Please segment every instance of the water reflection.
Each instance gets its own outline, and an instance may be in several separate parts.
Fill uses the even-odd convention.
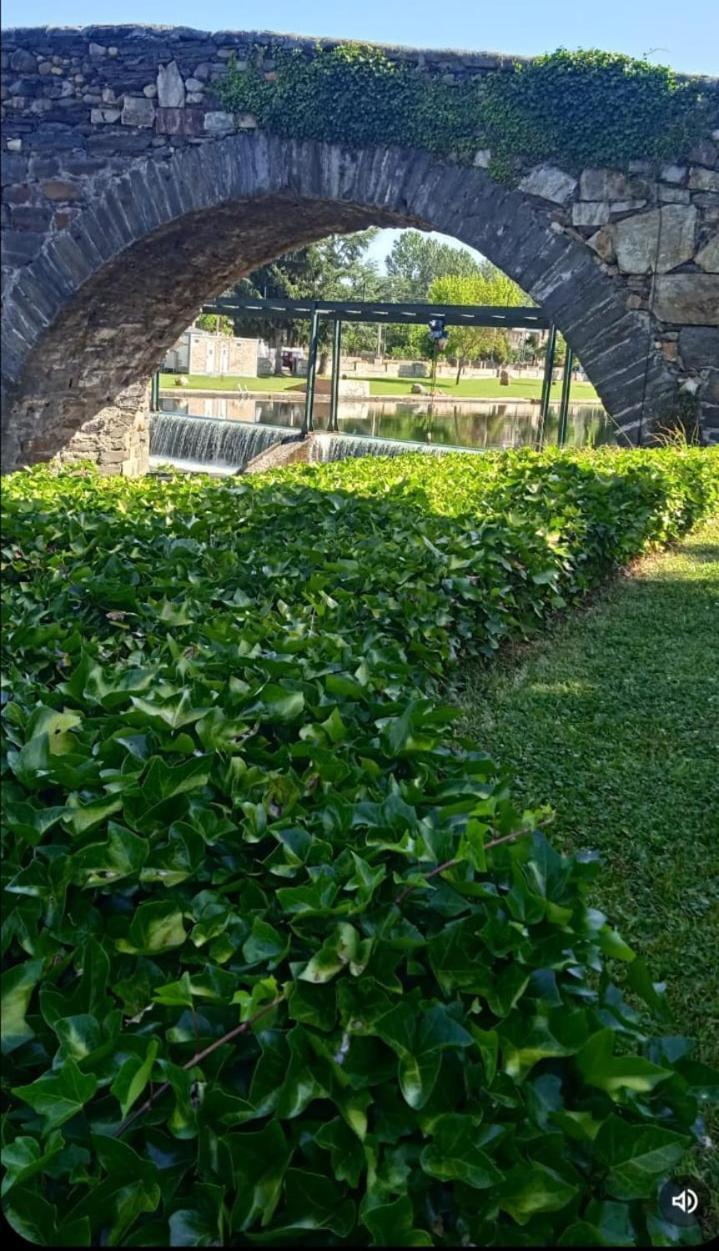
[[[433,406],[427,401],[341,401],[338,410],[339,431],[351,435],[371,435],[375,437],[465,447],[511,447],[536,445],[542,437],[539,404],[523,401],[456,403],[442,402]],[[304,401],[295,399],[232,398],[197,392],[189,396],[160,398],[160,411],[272,426],[299,428],[304,420]],[[616,441],[611,421],[601,406],[582,404],[569,407],[566,443],[571,446],[592,446]],[[556,442],[558,433],[558,405],[551,405],[543,434],[543,442]],[[329,429],[330,403],[320,400],[315,403],[314,424],[317,430]]]

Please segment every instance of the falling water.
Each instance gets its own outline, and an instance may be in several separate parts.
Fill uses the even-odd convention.
[[[159,412],[152,415],[150,430],[150,460],[154,467],[167,463],[186,470],[230,473],[240,470],[261,453],[289,438],[297,439],[297,430],[292,428],[229,420]],[[458,448],[448,444],[436,444],[318,431],[308,444],[308,460],[315,462],[326,462],[367,455],[390,456],[411,452],[439,454],[459,450],[470,453],[481,449]]]
[[[279,442],[290,433],[280,428],[244,422],[161,413],[155,413],[152,417],[150,429],[150,455],[154,463],[166,462],[188,468],[226,470],[241,469],[252,459]]]
[[[310,460],[326,462],[367,455],[390,456],[411,452],[434,453],[450,452],[459,450],[469,452],[475,449],[463,448],[459,449],[450,445],[436,445],[405,440],[390,440],[366,436],[354,436],[342,434],[329,434],[322,432],[315,437],[310,454]]]

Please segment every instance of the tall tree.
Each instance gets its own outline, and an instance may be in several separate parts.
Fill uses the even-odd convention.
[[[387,287],[388,299],[399,302],[422,302],[427,300],[431,284],[437,279],[448,275],[467,276],[481,273],[486,266],[486,262],[480,262],[465,248],[459,248],[414,230],[406,230],[396,238],[386,259]]]
[[[486,265],[477,272],[469,274],[452,274],[437,278],[431,283],[428,294],[430,303],[464,305],[489,305],[513,307],[528,303],[528,298],[514,282],[494,266]],[[509,340],[506,332],[488,326],[448,326],[447,355],[457,360],[457,384],[467,363],[481,357],[491,357],[500,362],[507,361],[509,354]],[[425,333],[426,346],[429,347],[429,336]]]
[[[375,263],[367,259],[366,253],[377,231],[373,228],[345,236],[331,236],[308,247],[287,253],[273,262],[254,271],[239,282],[231,293],[243,298],[252,297],[282,299],[377,299],[382,293],[382,282]],[[281,372],[281,348],[283,344],[307,344],[310,324],[305,320],[272,320],[238,314],[235,318],[236,333],[253,333],[265,338],[276,351],[276,372]],[[320,322],[320,373],[325,371],[331,327],[328,322]]]

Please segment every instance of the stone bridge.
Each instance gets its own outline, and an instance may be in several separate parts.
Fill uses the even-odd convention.
[[[260,133],[252,116],[226,113],[216,93],[232,56],[241,64],[260,45],[310,46],[311,41],[281,36],[124,26],[6,31],[3,54],[3,444],[5,469],[62,455],[94,455],[110,472],[142,472],[147,458],[146,380],[201,305],[263,262],[325,236],[375,225],[439,230],[481,251],[535,299],[564,333],[615,421],[630,441],[643,438],[652,422],[675,411],[682,391],[695,396],[707,442],[719,441],[719,132],[710,133],[679,163],[633,162],[627,169],[575,168],[558,153],[554,161],[527,169],[516,190],[497,183],[487,172],[489,152],[478,149],[473,168],[421,151],[379,147],[355,148]],[[387,49],[389,55],[450,81],[505,72],[511,59],[497,55]]]

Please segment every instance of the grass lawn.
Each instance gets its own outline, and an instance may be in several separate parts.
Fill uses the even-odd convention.
[[[541,396],[541,379],[514,380],[506,387],[501,387],[497,378],[481,379],[468,378],[455,385],[454,380],[444,379],[437,382],[437,392],[457,399],[468,398],[537,399]],[[220,390],[236,390],[241,385],[252,391],[284,391],[297,386],[300,380],[288,376],[255,378],[249,377],[226,377],[195,375],[181,375],[189,380],[187,387],[175,387],[175,375],[162,373],[160,377],[160,386],[180,392],[187,389]],[[418,381],[424,386],[430,385],[428,379],[366,378],[351,373],[346,376],[351,380],[369,381],[371,395],[410,395],[413,382]],[[576,382],[571,387],[571,399],[575,401],[598,401],[596,391],[590,383]],[[554,383],[552,389],[552,400],[560,401],[561,383]]]
[[[490,669],[474,669],[463,694],[467,728],[498,759],[512,769],[526,803],[550,802],[557,812],[551,837],[565,849],[592,848],[600,851],[605,865],[596,885],[597,903],[648,963],[655,979],[665,980],[678,1031],[700,1037],[705,1060],[715,1064],[719,1056],[719,852],[719,818],[719,518],[704,525],[673,550],[643,561],[630,576],[622,576],[588,609],[559,624],[550,636],[517,649]]]

